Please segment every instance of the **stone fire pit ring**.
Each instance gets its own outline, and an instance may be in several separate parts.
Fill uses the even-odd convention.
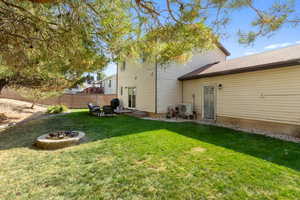
[[[75,131],[79,134],[77,136],[68,138],[59,139],[57,140],[49,139],[49,134],[42,135],[37,138],[35,144],[38,148],[48,150],[52,150],[67,147],[79,144],[83,139],[85,137],[85,133],[80,131]]]

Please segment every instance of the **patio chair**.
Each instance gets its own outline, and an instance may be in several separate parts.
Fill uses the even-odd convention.
[[[112,106],[106,105],[107,106],[103,106],[103,111],[105,115],[113,115],[114,114],[114,110]]]
[[[100,106],[96,106],[91,103],[88,104],[89,112],[91,114],[99,116],[97,115],[101,114],[101,110]]]

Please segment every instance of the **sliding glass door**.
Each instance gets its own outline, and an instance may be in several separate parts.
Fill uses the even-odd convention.
[[[128,107],[131,108],[136,108],[136,87],[132,87],[128,88]]]

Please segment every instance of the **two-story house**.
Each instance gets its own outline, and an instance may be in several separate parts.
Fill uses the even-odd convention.
[[[117,74],[118,90],[118,97],[121,101],[122,105],[126,108],[136,109],[142,111],[159,114],[166,113],[169,105],[181,103],[183,98],[182,93],[182,82],[177,78],[200,67],[207,64],[219,61],[224,61],[230,54],[223,46],[219,45],[219,48],[205,52],[194,52],[192,58],[185,64],[174,63],[162,66],[152,63],[148,63],[131,60],[127,60],[124,62],[118,64]]]

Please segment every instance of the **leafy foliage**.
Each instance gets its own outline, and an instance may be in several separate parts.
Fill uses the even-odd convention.
[[[55,114],[62,113],[68,111],[68,108],[64,105],[56,105],[52,106],[49,106],[47,109],[47,113],[50,114]]]
[[[70,8],[63,7],[65,11],[59,14],[60,7],[54,6],[41,6],[23,1],[15,3],[11,3],[6,1],[0,1],[1,28],[0,41],[1,46],[0,51],[1,55],[0,62],[0,71],[8,71],[11,73],[0,73],[0,79],[6,80],[8,85],[20,86],[31,88],[35,88],[59,91],[68,87],[78,80],[85,71],[93,71],[106,65],[106,59],[95,45],[91,45],[93,40],[92,36],[85,31],[90,28],[75,20],[81,18],[78,16],[70,16],[66,10]]]
[[[31,108],[33,109],[35,104],[41,100],[43,100],[52,97],[57,96],[61,94],[62,93],[54,90],[50,90],[44,91],[39,88],[35,88],[17,87],[19,88],[15,88],[19,95],[20,95],[23,97],[24,97],[32,102],[32,104]]]
[[[253,15],[251,13],[247,21],[244,21],[243,24],[247,23],[252,26],[252,30],[246,32],[237,27],[236,28],[240,37],[239,42],[246,44],[253,43],[258,37],[265,36],[270,36],[281,28],[287,25],[298,26],[300,22],[299,11],[295,9],[299,1],[292,0],[283,0],[279,1],[275,0],[266,1],[246,0],[190,0],[192,1],[164,0],[162,4],[154,0],[137,0],[135,1],[139,6],[144,16],[151,15],[154,19],[158,20],[160,24],[165,24],[162,22],[173,23],[192,24],[196,22],[201,22],[212,29],[214,33],[220,36],[226,35],[226,26],[231,22],[233,12],[243,10],[247,11],[252,11]]]
[[[99,80],[103,80],[106,76],[106,74],[102,71],[98,71],[97,74],[97,78],[98,82]]]
[[[287,24],[298,26],[300,20],[295,5],[295,1],[289,0],[275,1],[265,1],[265,5],[262,9],[256,0],[193,0],[189,1],[167,0],[163,1],[151,0],[63,0],[59,1],[53,0],[30,0],[16,1],[0,0],[0,67],[6,67],[11,74],[0,73],[0,86],[8,84],[32,88],[46,85],[53,90],[60,90],[68,87],[81,78],[83,72],[89,72],[103,68],[109,61],[121,61],[130,58],[142,59],[163,64],[174,61],[186,61],[194,49],[201,51],[217,47],[219,38],[226,34],[226,25],[230,23],[231,15],[235,10],[250,9],[256,16],[248,21],[254,29],[249,32],[239,31],[240,42],[247,44],[254,42],[258,36],[269,36]]]

